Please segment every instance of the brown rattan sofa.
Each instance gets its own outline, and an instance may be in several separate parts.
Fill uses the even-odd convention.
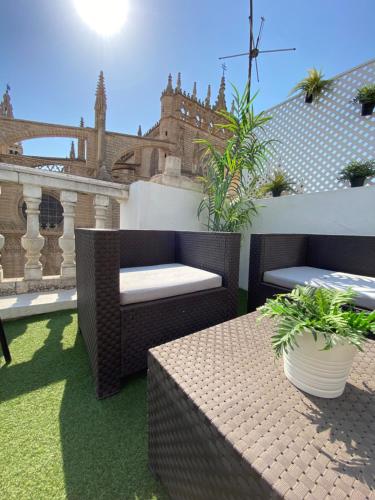
[[[233,318],[237,313],[240,234],[231,233],[162,231],[138,230],[108,230],[76,229],[76,242],[78,313],[79,328],[86,344],[94,377],[97,398],[107,397],[119,391],[124,377],[145,369],[147,365],[147,352],[150,348]],[[120,304],[119,278],[120,269],[141,266],[155,266],[169,263],[179,263],[220,275],[222,283],[220,287],[160,299],[124,305]]]
[[[318,286],[325,286],[325,279],[329,280],[333,273],[339,288],[352,285],[356,291],[356,285],[365,290],[366,295],[358,307],[368,309],[375,309],[373,306],[375,294],[375,236],[320,235],[296,234],[252,234],[251,239],[249,274],[248,299],[248,312],[253,311],[264,303],[266,299],[280,293],[287,293],[293,286],[282,286],[282,281],[266,278],[271,270],[276,276],[275,270],[286,271],[303,269],[307,266],[310,272],[315,268],[319,271],[328,270],[326,274],[321,273],[322,279],[315,280]],[[328,282],[326,286],[335,287],[334,283]]]

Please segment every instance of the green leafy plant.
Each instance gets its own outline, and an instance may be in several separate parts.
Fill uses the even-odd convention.
[[[357,90],[357,94],[354,100],[355,102],[364,103],[374,103],[375,105],[375,84],[364,86]]]
[[[340,175],[337,180],[352,181],[357,178],[362,178],[375,177],[375,160],[371,160],[363,162],[359,161],[354,161],[350,162],[347,166],[340,171]]]
[[[282,169],[276,169],[268,176],[267,180],[259,189],[259,195],[263,196],[271,192],[273,196],[276,197],[280,196],[283,192],[295,193],[296,192],[294,188],[295,182],[292,181]]]
[[[315,68],[311,68],[313,69],[308,70],[308,76],[302,80],[292,89],[291,94],[296,92],[301,91],[305,92],[306,96],[306,101],[311,102],[313,98],[316,98],[320,96],[324,90],[330,90],[333,86],[333,80],[325,79],[323,73]]]
[[[214,126],[229,132],[230,136],[223,152],[212,141],[204,139],[195,140],[205,148],[203,158],[205,175],[198,178],[203,184],[203,198],[198,208],[198,218],[205,218],[207,229],[211,231],[223,231],[232,232],[239,231],[251,224],[251,220],[257,213],[258,208],[254,203],[257,182],[263,170],[263,166],[271,140],[266,138],[262,132],[265,125],[271,118],[263,113],[255,114],[253,107],[255,96],[248,102],[248,88],[246,88],[242,96],[234,86],[234,105],[231,113],[224,110],[218,111],[218,115],[223,119],[223,123]]]
[[[306,332],[311,333],[316,341],[318,333],[322,335],[325,341],[324,349],[328,350],[344,340],[362,350],[362,344],[367,334],[375,331],[375,311],[370,312],[356,311],[353,307],[353,300],[356,294],[351,290],[341,291],[329,289],[298,286],[289,293],[278,295],[274,298],[267,300],[266,304],[259,309],[262,316],[274,318],[278,318],[277,332],[272,338],[272,346],[277,357],[281,356],[283,352],[298,346],[298,337]]]

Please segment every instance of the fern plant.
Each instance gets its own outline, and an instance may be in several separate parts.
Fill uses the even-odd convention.
[[[296,92],[301,91],[305,92],[306,96],[306,102],[312,102],[313,98],[316,98],[320,96],[324,90],[328,90],[332,88],[333,84],[333,80],[324,79],[323,73],[315,68],[311,68],[313,69],[308,70],[308,76],[302,80],[292,89],[291,94]]]
[[[259,189],[259,195],[262,196],[272,192],[273,197],[278,197],[284,192],[294,193],[296,192],[294,188],[295,182],[292,181],[283,170],[279,169],[275,169],[273,173],[268,176],[267,180]]]
[[[207,229],[211,231],[223,231],[234,232],[239,231],[251,224],[251,220],[257,213],[257,207],[254,202],[257,181],[263,170],[263,164],[266,159],[268,148],[272,140],[266,138],[262,131],[265,125],[271,118],[262,113],[255,114],[253,107],[255,96],[249,102],[247,87],[242,96],[234,86],[234,105],[232,111],[221,110],[217,112],[224,122],[214,126],[227,131],[231,134],[223,150],[218,149],[214,142],[207,139],[199,139],[195,141],[204,147],[205,176],[199,177],[204,189],[203,198],[198,208],[198,218],[205,218]]]
[[[325,343],[324,350],[328,350],[344,340],[361,350],[363,342],[367,334],[375,331],[375,311],[370,312],[356,311],[353,307],[353,300],[356,294],[351,290],[341,291],[329,289],[298,286],[289,293],[278,295],[274,298],[267,300],[266,304],[259,309],[262,316],[279,319],[277,326],[277,332],[272,338],[272,346],[277,357],[298,345],[298,337],[306,332],[312,334],[316,342],[318,333],[323,336]]]
[[[340,171],[340,175],[337,180],[344,180],[351,181],[357,178],[361,178],[365,179],[369,177],[375,177],[375,160],[371,160],[367,161],[354,161],[350,162],[347,166]]]

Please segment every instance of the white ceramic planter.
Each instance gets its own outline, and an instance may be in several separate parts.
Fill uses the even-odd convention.
[[[318,335],[317,342],[309,331],[298,337],[298,345],[283,354],[284,362],[284,372],[288,379],[298,388],[310,394],[324,398],[334,398],[338,397],[343,393],[345,386],[357,349],[345,341],[341,344],[334,346],[331,350],[323,351],[325,343],[323,335]]]

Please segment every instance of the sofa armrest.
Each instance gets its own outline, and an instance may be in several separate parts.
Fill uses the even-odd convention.
[[[256,302],[257,287],[262,283],[264,272],[275,269],[306,265],[308,236],[303,234],[252,234],[250,241],[250,253],[248,294],[249,298],[248,305],[248,310],[254,310],[253,304]]]
[[[239,267],[240,243],[241,235],[237,233],[203,232],[176,232],[176,260],[180,263],[212,272],[222,276],[223,286],[238,293]]]
[[[86,344],[95,381],[97,397],[101,398],[116,393],[120,388],[121,366],[121,339],[120,316],[119,281],[120,256],[119,231],[109,230],[76,229],[76,264],[77,286],[77,303],[79,327],[84,338]]]

